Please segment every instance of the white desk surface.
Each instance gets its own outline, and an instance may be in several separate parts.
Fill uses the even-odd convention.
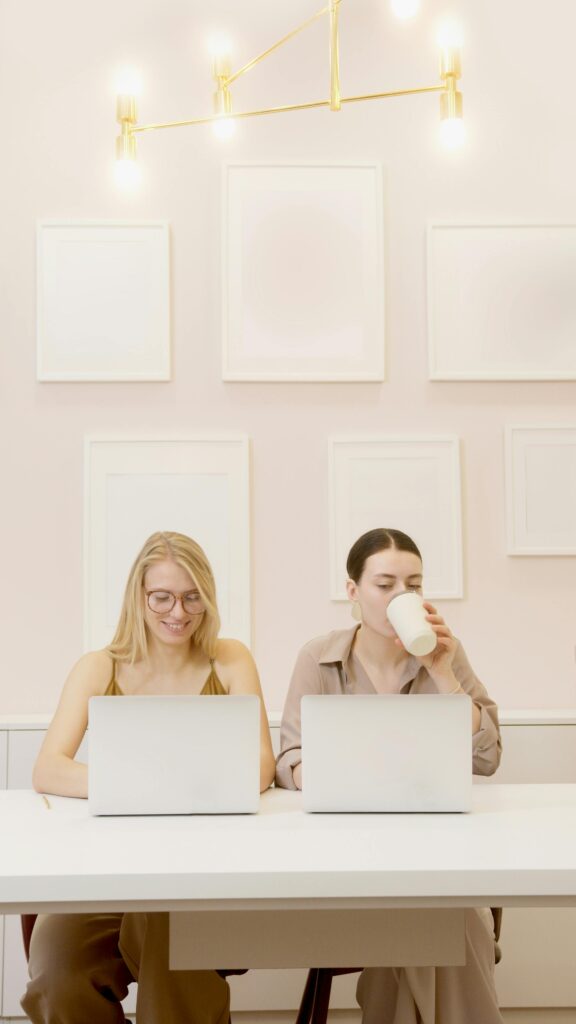
[[[576,785],[498,785],[474,787],[474,805],[471,814],[389,815],[313,815],[302,813],[300,793],[272,789],[263,795],[259,815],[110,818],[90,818],[86,801],[50,797],[50,811],[39,794],[25,790],[0,792],[0,912],[106,909],[262,909],[331,906],[576,905]]]

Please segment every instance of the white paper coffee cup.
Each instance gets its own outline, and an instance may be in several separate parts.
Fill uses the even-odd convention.
[[[423,599],[421,595],[411,590],[398,595],[391,600],[387,608],[387,618],[407,651],[412,655],[423,656],[432,652],[436,646],[437,640],[436,634],[426,619],[427,612],[423,604]]]

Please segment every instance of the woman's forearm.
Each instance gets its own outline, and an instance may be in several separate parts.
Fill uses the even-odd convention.
[[[481,726],[481,712],[477,705],[474,702],[472,705],[472,733],[474,734],[478,732]]]
[[[32,783],[35,791],[69,797],[88,798],[88,766],[63,755],[54,755],[39,756],[33,771]]]
[[[451,672],[445,675],[441,680],[434,680],[438,688],[438,692],[442,694],[465,694],[466,690],[462,686],[458,678]],[[481,725],[481,712],[478,706],[473,701],[472,708],[472,734],[477,733]]]
[[[479,707],[472,700],[472,735],[476,734],[479,730],[481,726],[481,712]],[[459,683],[456,690],[451,691],[452,693],[461,694],[466,694],[466,692]]]
[[[274,780],[275,770],[275,761],[273,755],[265,751],[261,753],[260,762],[260,792],[263,792],[269,788]]]

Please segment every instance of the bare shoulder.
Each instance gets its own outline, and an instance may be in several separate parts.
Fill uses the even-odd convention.
[[[240,641],[233,639],[223,639],[218,641],[215,660],[217,672],[223,684],[229,693],[234,694],[253,693],[261,695],[260,685],[256,666],[250,650]]]
[[[249,664],[253,663],[253,658],[251,652],[240,640],[223,638],[217,641],[216,654],[215,658],[216,662],[224,667],[230,667],[239,664]]]
[[[99,650],[86,653],[75,663],[68,677],[67,683],[75,688],[84,689],[93,694],[103,693],[111,679],[114,671],[114,662],[107,650]]]

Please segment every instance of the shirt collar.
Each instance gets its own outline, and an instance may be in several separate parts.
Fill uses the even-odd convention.
[[[329,664],[340,663],[346,670],[351,656],[353,643],[360,624],[349,629],[334,631],[327,636],[319,658],[319,664]],[[415,657],[411,656],[407,659],[403,675],[402,687],[413,681],[422,666]]]
[[[334,631],[327,636],[319,658],[319,663],[324,664],[341,663],[346,664],[350,656],[352,647],[359,625],[356,625],[349,629]]]

